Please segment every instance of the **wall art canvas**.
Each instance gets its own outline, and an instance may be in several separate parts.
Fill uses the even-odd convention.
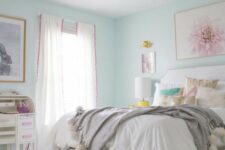
[[[193,9],[186,11],[180,12],[175,15],[176,33],[176,41],[177,55],[177,59],[182,59],[202,57],[212,56],[225,54],[225,2],[221,2],[223,3],[218,3]]]
[[[3,82],[24,82],[25,80],[25,43],[26,25],[26,21],[23,19],[12,17],[0,15],[0,81]]]
[[[152,74],[150,73],[155,73],[155,52],[144,52],[144,54],[143,52],[141,56],[142,66],[142,73],[146,74],[147,73]]]

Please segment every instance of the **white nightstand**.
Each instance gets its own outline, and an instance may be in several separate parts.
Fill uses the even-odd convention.
[[[12,147],[13,143],[16,147],[16,150],[36,150],[35,139],[35,113],[34,106],[31,99],[29,97],[17,95],[18,96],[0,96],[0,145],[7,145],[7,150],[11,150],[13,146]],[[16,111],[16,105],[19,101],[23,101],[27,103],[29,107],[29,113],[15,113]]]

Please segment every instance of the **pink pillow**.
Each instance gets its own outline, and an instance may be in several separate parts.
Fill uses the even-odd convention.
[[[187,97],[196,96],[197,92],[197,87],[195,86],[193,87],[188,91],[184,91],[184,92],[183,96]]]

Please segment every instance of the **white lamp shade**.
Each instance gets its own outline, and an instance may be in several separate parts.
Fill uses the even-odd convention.
[[[150,98],[151,96],[151,79],[147,77],[136,77],[135,80],[135,98]]]

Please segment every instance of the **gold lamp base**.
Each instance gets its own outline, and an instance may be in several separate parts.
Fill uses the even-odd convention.
[[[149,101],[141,100],[142,101],[138,101],[136,104],[137,107],[149,107],[150,106],[150,102]]]

